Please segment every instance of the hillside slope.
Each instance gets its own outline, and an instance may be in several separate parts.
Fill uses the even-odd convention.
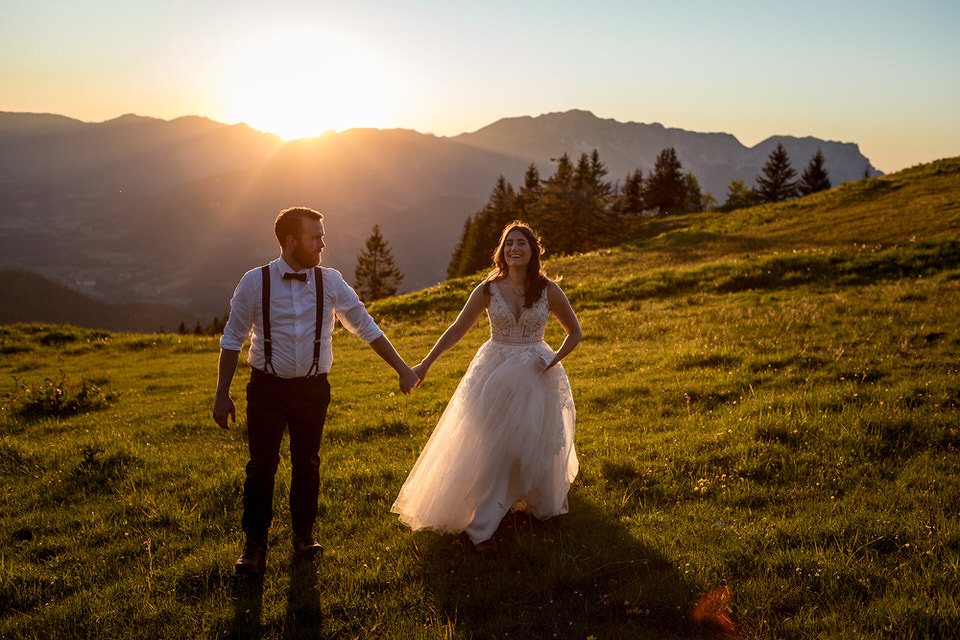
[[[757,264],[785,264],[778,256],[804,254],[819,256],[795,263],[794,269],[823,269],[818,277],[828,284],[842,261],[855,271],[868,262],[881,271],[885,262],[914,261],[918,253],[922,262],[943,261],[946,269],[960,238],[960,156],[921,165],[894,174],[852,182],[833,189],[796,200],[728,212],[710,212],[643,219],[633,240],[616,247],[581,255],[551,259],[547,247],[545,266],[549,274],[563,277],[565,291],[583,301],[608,300],[615,290],[630,280],[632,295],[625,288],[621,297],[628,299],[647,284],[660,295],[671,295],[678,277],[696,286],[709,287],[716,279]],[[376,303],[377,309],[390,314],[425,313],[432,309],[458,308],[483,274],[470,277],[449,281],[414,294]],[[665,275],[674,285],[663,285]],[[811,267],[811,259],[821,266]]]
[[[81,327],[138,333],[175,332],[182,321],[191,328],[197,319],[192,313],[167,305],[141,303],[111,304],[98,301],[28,271],[9,270],[0,272],[0,325],[22,322],[37,322],[55,324],[64,323]]]

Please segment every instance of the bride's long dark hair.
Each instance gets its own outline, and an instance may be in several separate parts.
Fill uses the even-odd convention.
[[[515,220],[505,226],[502,232],[497,246],[493,254],[493,269],[484,281],[483,285],[485,294],[490,295],[489,283],[506,278],[508,270],[504,256],[504,246],[508,235],[511,231],[518,230],[524,235],[531,249],[531,257],[527,265],[524,307],[530,308],[540,296],[542,291],[547,285],[549,281],[542,266],[540,257],[544,251],[539,237],[529,225],[519,220]]]

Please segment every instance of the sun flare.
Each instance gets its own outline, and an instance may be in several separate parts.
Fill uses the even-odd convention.
[[[299,32],[262,41],[247,49],[237,60],[227,77],[226,106],[231,120],[242,121],[257,129],[274,133],[287,140],[320,135],[326,131],[363,127],[387,127],[391,125],[395,81],[387,68],[368,51],[346,38],[313,32]]]

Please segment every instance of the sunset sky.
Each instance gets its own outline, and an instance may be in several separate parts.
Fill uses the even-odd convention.
[[[166,0],[162,2],[119,0],[0,0],[0,111],[56,113],[95,123],[129,113],[168,119],[197,114],[228,123],[242,122],[289,139],[360,126],[401,127],[447,136],[475,130],[502,118],[584,108],[601,117],[700,131],[727,131],[749,147],[774,134],[805,136],[856,143],[877,168],[887,172],[960,153],[960,5],[956,0],[760,2],[609,0],[574,1],[349,0],[326,1]]]

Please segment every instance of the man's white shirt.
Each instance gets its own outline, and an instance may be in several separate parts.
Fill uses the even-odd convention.
[[[301,271],[307,275],[306,281],[283,279],[283,273],[296,273],[281,257],[269,263],[270,285],[270,326],[272,345],[272,368],[280,378],[304,377],[310,370],[313,360],[316,319],[316,285],[313,268]],[[344,280],[341,274],[333,269],[321,268],[323,280],[324,311],[322,319],[321,345],[318,369],[319,373],[328,373],[333,362],[332,343],[331,339],[336,316],[347,330],[369,343],[383,335],[354,290]],[[219,344],[223,349],[239,351],[249,337],[251,342],[247,360],[251,366],[262,370],[264,366],[262,296],[262,269],[256,268],[247,272],[238,284],[230,304],[230,315]]]

